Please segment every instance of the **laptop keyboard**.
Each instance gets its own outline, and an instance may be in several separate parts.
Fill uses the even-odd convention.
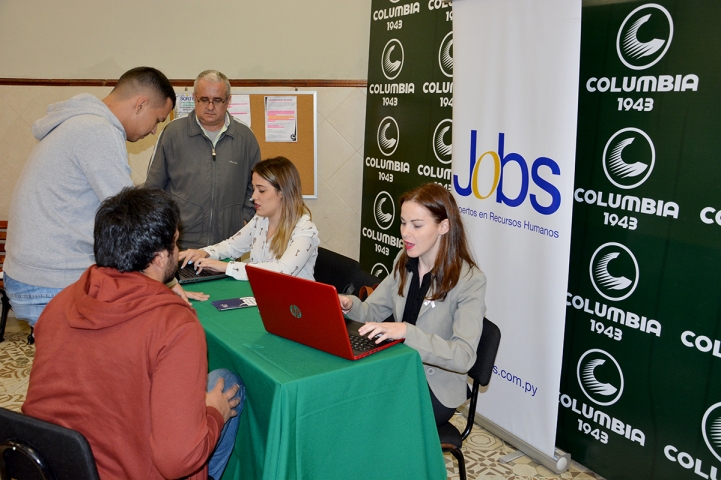
[[[219,273],[208,270],[203,270],[199,273],[196,272],[191,264],[187,264],[186,267],[178,269],[178,277],[181,279],[188,279],[199,278],[218,275]]]
[[[393,340],[385,340],[377,344],[376,345],[375,340],[369,339],[368,337],[349,334],[349,338],[353,349],[358,352],[365,352],[382,346],[386,344],[391,342]]]

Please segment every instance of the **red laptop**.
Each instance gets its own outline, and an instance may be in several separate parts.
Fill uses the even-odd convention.
[[[259,310],[265,328],[268,332],[334,355],[351,360],[357,360],[401,342],[401,340],[385,341],[379,344],[359,334],[358,329],[362,323],[344,318],[336,290],[333,286],[267,270],[247,265],[246,270]]]

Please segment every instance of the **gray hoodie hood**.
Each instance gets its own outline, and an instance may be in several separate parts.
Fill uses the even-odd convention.
[[[33,134],[37,140],[41,140],[59,125],[70,118],[80,115],[95,115],[103,118],[107,120],[125,135],[125,129],[117,118],[103,102],[92,95],[88,94],[79,94],[66,101],[56,103],[52,104],[48,107],[46,116],[38,120],[33,124],[32,129]]]

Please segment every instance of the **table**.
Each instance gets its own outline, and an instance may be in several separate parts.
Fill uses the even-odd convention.
[[[218,312],[209,302],[253,295],[249,283],[228,278],[183,286],[188,290],[205,292],[212,297],[207,302],[193,302],[206,333],[210,369],[225,367],[239,374],[246,385],[247,398],[241,418],[237,441],[223,479],[410,479],[446,479],[446,470],[435,424],[426,380],[418,352],[404,345],[398,345],[357,361],[346,360],[267,333],[264,328],[256,307]]]

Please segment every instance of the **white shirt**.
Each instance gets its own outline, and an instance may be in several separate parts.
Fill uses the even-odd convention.
[[[310,219],[309,215],[305,214],[297,222],[285,251],[279,259],[275,258],[270,250],[270,242],[267,237],[269,219],[265,217],[255,216],[237,233],[230,238],[215,245],[202,248],[212,259],[219,260],[227,258],[237,258],[250,250],[250,259],[248,263],[260,268],[296,276],[314,281],[313,275],[319,241],[317,228]],[[226,269],[226,274],[238,280],[248,280],[244,262],[230,261]]]

